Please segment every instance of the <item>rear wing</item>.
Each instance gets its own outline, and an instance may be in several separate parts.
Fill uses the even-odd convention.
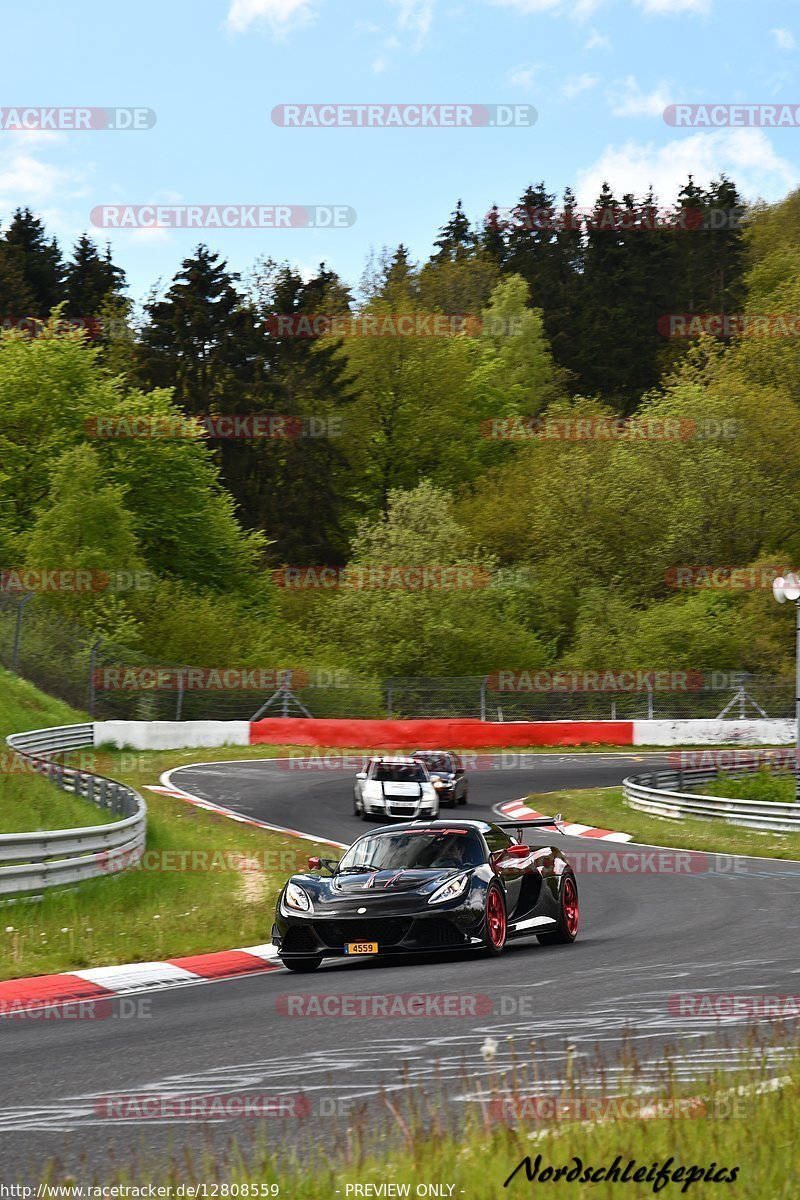
[[[566,832],[564,827],[562,815],[559,813],[554,816],[550,817],[545,816],[515,821],[497,821],[492,823],[502,829],[510,829],[523,831],[527,828],[536,827],[554,827],[563,834]]]

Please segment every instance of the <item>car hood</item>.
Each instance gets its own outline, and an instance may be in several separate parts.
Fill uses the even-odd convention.
[[[446,868],[424,869],[409,868],[400,870],[394,869],[369,872],[338,875],[327,881],[330,898],[350,895],[366,891],[378,894],[428,891],[431,884],[444,882],[465,868]]]

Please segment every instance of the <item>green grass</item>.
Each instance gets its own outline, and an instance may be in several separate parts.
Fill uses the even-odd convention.
[[[68,757],[89,769],[110,774],[142,791],[149,805],[146,869],[135,868],[69,888],[43,892],[42,899],[5,902],[0,920],[0,979],[199,953],[270,941],[276,896],[287,876],[302,866],[309,854],[330,852],[328,847],[240,825],[172,798],[144,791],[145,784],[157,782],[157,769],[148,763],[116,772],[124,757],[80,752]],[[0,831],[28,831],[37,828],[86,824],[105,818],[91,806],[58,790],[44,779],[27,774],[0,774]],[[29,684],[4,672],[0,673],[0,734],[80,721],[83,715],[41,694]],[[167,756],[174,766],[175,754]]]
[[[7,734],[54,725],[78,723],[89,719],[84,715],[40,692],[31,684],[0,668],[0,834],[67,828],[106,823],[113,818],[78,798],[58,790],[55,786],[31,771],[21,757],[5,745],[4,739]]]
[[[538,811],[559,810],[566,820],[631,834],[635,842],[709,852],[763,856],[773,858],[800,859],[800,835],[758,831],[728,824],[722,820],[674,819],[656,817],[627,807],[621,787],[556,792],[526,797],[528,805]]]
[[[116,819],[112,814],[99,809],[80,798],[59,790],[53,784],[24,768],[24,760],[13,759],[10,775],[7,767],[0,776],[0,834],[19,833],[81,827],[108,823]]]
[[[787,773],[772,772],[766,766],[751,775],[740,778],[735,778],[722,772],[716,780],[693,789],[696,793],[725,798],[735,798],[760,802],[791,803],[795,802],[795,778]]]

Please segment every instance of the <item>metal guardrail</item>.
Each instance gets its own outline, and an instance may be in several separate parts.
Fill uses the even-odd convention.
[[[66,766],[52,756],[93,745],[93,724],[83,724],[31,731],[7,736],[6,744],[22,757],[33,772],[51,780],[59,789],[69,792],[120,818],[107,824],[40,832],[0,834],[0,895],[22,895],[46,888],[66,885],[105,875],[136,863],[144,852],[146,837],[146,803],[139,794],[127,786],[103,776]]]
[[[623,782],[625,801],[630,807],[656,816],[679,820],[686,818],[718,819],[730,824],[768,831],[800,833],[800,804],[725,798],[684,791],[685,787],[701,785],[722,777],[743,778],[765,765],[763,759],[749,764],[740,764],[734,769],[721,772],[714,768],[706,769],[698,768],[648,773],[626,778]]]

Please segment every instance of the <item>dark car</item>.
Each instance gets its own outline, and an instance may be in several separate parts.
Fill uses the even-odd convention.
[[[477,821],[419,821],[380,828],[359,838],[339,860],[309,858],[309,869],[328,873],[292,875],[278,899],[272,940],[284,965],[295,971],[313,971],[328,957],[380,956],[474,948],[498,956],[509,939],[534,935],[544,944],[574,942],[578,927],[578,898],[575,874],[560,849],[553,846],[530,847],[507,831],[518,826]],[[526,821],[526,827],[558,823],[559,817]]]
[[[425,750],[414,752],[412,758],[423,762],[427,768],[442,807],[454,807],[458,804],[466,804],[468,800],[468,783],[464,767],[459,757],[452,752],[440,750]]]

